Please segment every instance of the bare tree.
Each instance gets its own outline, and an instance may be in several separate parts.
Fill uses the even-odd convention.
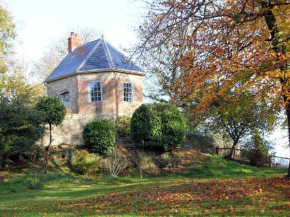
[[[67,29],[65,34],[58,39],[52,39],[44,52],[42,57],[34,64],[33,70],[34,72],[37,76],[39,80],[43,81],[57,66],[62,60],[68,52],[67,37],[68,36],[69,36],[71,31],[78,32],[82,42],[82,43],[86,43],[97,39],[101,36],[100,32],[93,28],[86,26],[79,26],[75,28],[71,28]]]

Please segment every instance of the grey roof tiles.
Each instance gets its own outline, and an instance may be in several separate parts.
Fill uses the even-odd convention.
[[[123,54],[102,38],[95,41],[90,42],[77,47],[70,53],[68,53],[62,61],[44,82],[48,82],[80,72],[94,71],[107,70],[118,70],[133,71],[142,74],[145,72],[133,63],[128,60]]]

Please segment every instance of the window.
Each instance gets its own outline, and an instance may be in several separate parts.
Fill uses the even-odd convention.
[[[62,102],[70,102],[69,93],[70,92],[65,92],[61,94],[60,93],[60,98]]]
[[[89,85],[89,101],[92,102],[102,102],[102,83],[98,81],[96,82],[91,82]]]
[[[124,101],[127,102],[133,102],[133,91],[132,84],[130,83],[123,83],[123,91]]]

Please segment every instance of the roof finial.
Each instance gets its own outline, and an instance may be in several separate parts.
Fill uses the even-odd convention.
[[[102,41],[104,38],[104,34],[102,32],[101,37]]]

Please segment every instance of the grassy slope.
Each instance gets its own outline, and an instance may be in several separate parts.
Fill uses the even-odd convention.
[[[94,180],[80,177],[74,178],[52,173],[47,176],[39,175],[39,179],[44,186],[43,190],[24,190],[30,187],[34,174],[21,175],[12,179],[5,183],[0,184],[0,216],[16,216],[61,215],[89,215],[156,215],[222,215],[226,213],[230,215],[286,215],[290,207],[290,182],[280,178],[263,178],[265,177],[282,176],[286,174],[286,169],[266,168],[259,168],[242,166],[234,162],[228,162],[216,157],[210,157],[208,161],[194,166],[189,174],[165,176],[154,178],[146,178],[142,180],[136,177],[123,177],[114,179],[103,177]],[[260,177],[258,178],[245,178],[247,177]]]

